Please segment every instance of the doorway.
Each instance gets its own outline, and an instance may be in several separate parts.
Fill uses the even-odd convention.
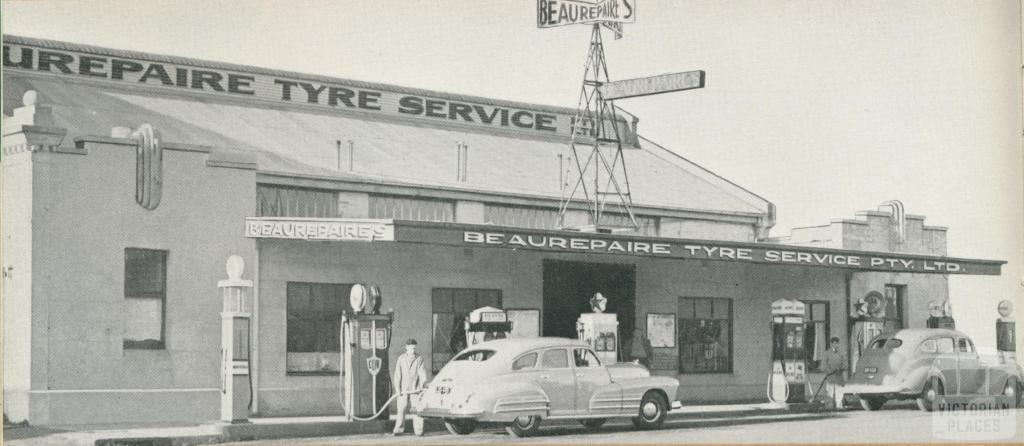
[[[628,337],[632,335],[635,318],[635,265],[547,260],[543,262],[543,336],[576,338],[576,322],[580,314],[591,312],[589,301],[594,294],[599,292],[608,299],[606,313],[616,313],[619,324],[619,337]]]

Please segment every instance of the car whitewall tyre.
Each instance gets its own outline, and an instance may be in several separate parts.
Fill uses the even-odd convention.
[[[944,389],[942,383],[935,377],[929,379],[924,388],[921,395],[916,400],[919,410],[931,412],[936,409],[942,401]]]
[[[444,419],[444,424],[446,428],[451,434],[458,435],[466,435],[471,433],[477,428],[477,420],[471,419]]]
[[[649,391],[643,397],[641,401],[638,416],[633,418],[632,421],[635,427],[641,429],[654,429],[660,427],[667,416],[668,405],[664,398],[658,393],[653,391]]]
[[[538,431],[541,420],[540,416],[525,416],[523,417],[518,417],[506,426],[506,430],[509,435],[517,437],[526,437],[534,435]]]

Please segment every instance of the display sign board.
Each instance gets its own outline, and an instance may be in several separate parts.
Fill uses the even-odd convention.
[[[13,36],[3,36],[3,66],[5,76],[18,73],[34,76],[54,76],[69,79],[102,82],[110,85],[241,99],[272,104],[377,116],[382,118],[433,125],[455,126],[464,128],[569,140],[572,136],[574,110],[441,93],[320,76],[94,47]],[[632,124],[620,119],[618,123],[623,144],[638,146],[638,141]]]
[[[540,312],[536,309],[508,309],[506,312],[508,320],[512,323],[512,330],[509,337],[538,337],[540,333],[539,320]]]
[[[481,322],[507,322],[506,314],[503,312],[484,312],[480,314]]]
[[[700,70],[686,72],[672,73],[647,77],[608,82],[597,87],[604,100],[610,100],[642,96],[700,88],[704,87],[705,72]]]
[[[537,0],[537,20],[539,28],[546,28],[577,24],[588,24],[604,22],[635,23],[635,0],[609,0],[591,1],[569,0]]]
[[[676,344],[676,315],[671,313],[660,314],[656,313],[647,314],[646,332],[652,348],[674,348]]]
[[[252,238],[289,239],[306,240],[339,241],[361,241],[365,242],[380,241],[394,241],[394,227],[391,220],[351,219],[280,218],[271,217],[252,217],[245,220],[245,237]]]

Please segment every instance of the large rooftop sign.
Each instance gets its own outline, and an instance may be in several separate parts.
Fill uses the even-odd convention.
[[[689,260],[738,262],[765,264],[837,268],[861,271],[896,272],[936,274],[1000,275],[1004,261],[957,258],[908,254],[804,247],[800,246],[706,240],[693,240],[606,235],[565,231],[525,230],[461,224],[363,219],[324,219],[252,217],[245,220],[245,236],[250,238],[322,241],[388,241],[468,247],[495,248],[542,251],[556,253],[605,254]]]
[[[575,115],[572,110],[440,93],[326,77],[131,52],[4,35],[3,66],[5,71],[46,75],[214,95],[329,110],[356,112],[403,120],[516,133],[523,135],[570,139]],[[636,146],[637,140],[632,123],[619,119],[619,128],[627,143]]]

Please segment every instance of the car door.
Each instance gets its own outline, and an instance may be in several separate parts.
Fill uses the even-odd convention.
[[[621,394],[617,395],[601,394],[595,402],[595,406],[591,407],[591,401],[597,391],[609,391],[608,385],[612,382],[607,370],[601,363],[593,351],[587,348],[572,348],[572,354],[576,389],[575,396],[575,412],[580,415],[590,415],[593,408],[595,412],[618,411],[621,406]]]
[[[944,390],[946,394],[957,394],[959,386],[958,367],[957,361],[956,346],[953,338],[949,337],[936,338],[937,344],[937,351],[934,361],[934,367],[943,375],[945,386]]]
[[[542,388],[549,399],[550,415],[555,416],[572,415],[575,411],[575,381],[574,370],[570,364],[569,352],[567,348],[554,348],[543,351],[536,375],[536,383]]]
[[[982,391],[985,383],[985,372],[980,363],[980,360],[971,340],[964,337],[957,337],[957,346],[959,377],[959,394],[974,394]]]

